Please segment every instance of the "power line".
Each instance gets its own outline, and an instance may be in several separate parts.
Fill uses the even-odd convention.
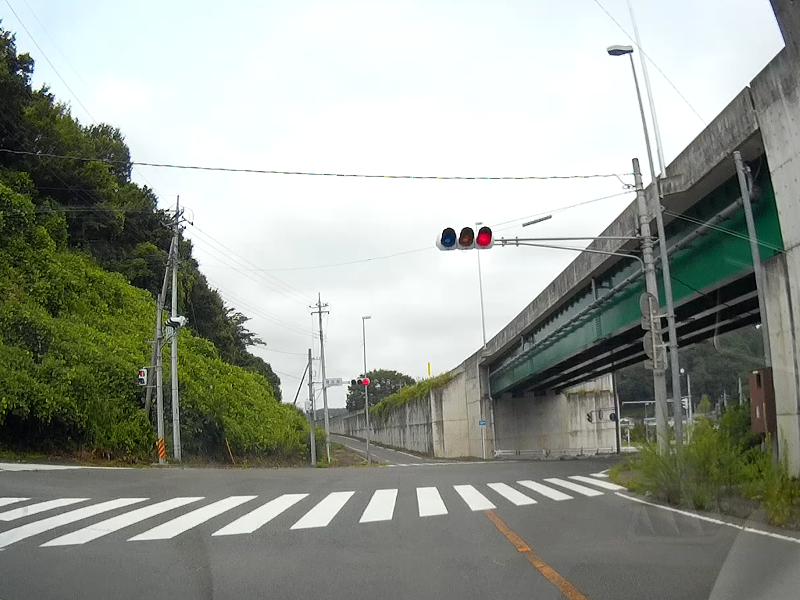
[[[307,353],[293,352],[274,349],[267,346],[259,346],[260,349],[263,350],[279,353],[289,355],[303,356],[307,356]]]
[[[0,149],[1,152],[34,156],[45,158],[51,158],[89,162],[100,162],[108,164],[127,164],[160,168],[223,172],[280,175],[293,175],[323,177],[336,177],[400,179],[435,180],[562,180],[608,178],[624,176],[630,176],[632,173],[583,174],[534,176],[445,176],[366,174],[356,174],[269,170],[265,169],[186,165],[167,163],[159,163],[140,161],[125,161],[108,159],[80,157],[38,152],[33,152],[5,149]]]

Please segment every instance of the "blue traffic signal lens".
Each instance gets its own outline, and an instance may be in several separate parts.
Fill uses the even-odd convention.
[[[441,240],[441,245],[444,247],[449,248],[454,246],[456,242],[456,234],[454,229],[450,228],[446,228],[442,233]]]

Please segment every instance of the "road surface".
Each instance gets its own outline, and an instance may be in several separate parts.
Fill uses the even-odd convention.
[[[758,526],[756,531],[699,519],[635,501],[600,475],[614,462],[610,459],[539,462],[397,463],[409,466],[337,469],[87,469],[32,471],[0,471],[0,597],[4,600],[92,598],[242,599],[246,598],[407,599],[461,600],[465,598],[607,599],[796,598],[800,583],[800,546],[797,535]]]
[[[374,461],[392,466],[429,463],[434,462],[449,462],[447,461],[438,461],[420,457],[410,453],[381,447],[374,444],[370,444],[370,455]],[[331,436],[332,442],[341,444],[350,450],[366,457],[366,442],[357,439],[339,435],[333,434]]]

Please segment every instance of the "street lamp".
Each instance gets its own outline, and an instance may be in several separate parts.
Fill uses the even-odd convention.
[[[370,431],[369,412],[368,385],[364,385],[365,403],[365,411],[366,425],[365,429],[366,445],[366,450],[368,465],[371,464],[370,447]],[[367,316],[362,316],[362,332],[363,354],[363,361],[364,377],[367,378],[367,356],[365,330],[365,321],[372,318],[369,315]]]
[[[653,193],[651,206],[655,213],[658,232],[662,274],[666,302],[669,339],[669,349],[675,422],[676,447],[680,450],[683,442],[682,431],[682,410],[680,400],[675,398],[676,392],[680,397],[680,376],[677,338],[671,276],[666,243],[666,237],[662,212],[660,182],[656,175],[645,114],[633,57],[633,46],[613,45],[607,48],[608,54],[612,56],[629,56],[639,106],[652,182]],[[651,111],[655,116],[655,111],[651,101]]]

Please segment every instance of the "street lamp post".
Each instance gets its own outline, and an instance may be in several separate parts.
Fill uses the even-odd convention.
[[[366,425],[365,430],[366,446],[366,450],[368,465],[371,464],[370,445],[370,427],[369,412],[368,385],[364,385],[365,401],[365,413]],[[362,332],[363,354],[363,361],[364,377],[367,378],[367,356],[365,330],[365,322],[367,319],[371,319],[371,316],[362,316]]]
[[[480,257],[480,252],[477,252],[478,275],[479,279],[480,306],[481,310],[482,338],[483,344],[483,348],[486,348],[487,342],[486,334],[485,315],[482,281],[482,277]],[[477,222],[475,231],[478,231],[483,223]]]
[[[683,442],[682,421],[682,410],[680,400],[680,369],[679,365],[677,336],[671,276],[666,241],[666,237],[662,212],[660,182],[656,175],[644,109],[633,57],[633,46],[614,45],[607,48],[608,54],[612,56],[629,55],[640,110],[653,188],[652,205],[656,218],[658,232],[662,274],[666,304],[669,339],[669,350],[673,398],[673,404],[675,428],[676,448],[680,451]]]

